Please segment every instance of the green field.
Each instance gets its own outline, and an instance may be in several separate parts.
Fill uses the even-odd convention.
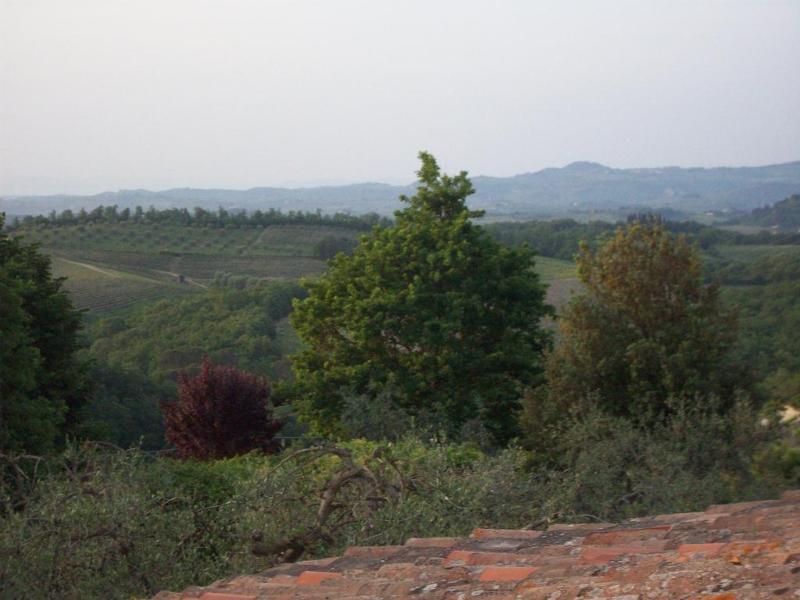
[[[207,228],[176,225],[124,223],[101,223],[73,226],[47,227],[25,230],[24,234],[27,239],[37,242],[52,251],[115,252],[141,254],[195,254],[217,256],[313,256],[315,244],[327,237],[356,239],[360,233],[348,228],[325,225],[273,225],[262,228]]]
[[[62,257],[54,256],[52,266],[54,276],[66,278],[65,287],[75,303],[76,307],[100,314],[112,312],[132,306],[140,302],[188,293],[200,287],[187,283],[182,284],[167,278],[147,277],[139,274],[88,263],[70,260]]]
[[[544,281],[549,281],[576,278],[576,267],[574,262],[549,257],[537,256],[535,259],[535,270]]]
[[[720,256],[725,259],[737,262],[755,262],[762,258],[769,256],[789,255],[796,256],[800,255],[800,245],[719,245],[714,248]]]
[[[215,229],[174,225],[119,223],[30,229],[21,232],[27,240],[39,243],[54,259],[53,268],[55,276],[68,278],[65,284],[76,305],[100,316],[126,309],[144,301],[201,291],[219,274],[269,279],[293,279],[321,274],[327,263],[316,256],[315,245],[326,238],[356,239],[360,233],[351,229],[327,225],[283,224],[254,229]],[[551,283],[548,299],[559,306],[575,287],[575,268],[573,262],[545,257],[536,257],[536,270],[544,281]]]
[[[325,269],[325,262],[315,256],[315,244],[328,237],[355,239],[359,234],[351,229],[324,225],[275,225],[257,229],[217,229],[155,224],[120,223],[54,227],[31,229],[20,232],[27,241],[36,242],[53,257],[53,271],[56,276],[67,278],[65,285],[77,306],[102,316],[150,300],[199,291],[208,286],[217,274],[225,274],[266,279],[293,279],[320,273]]]

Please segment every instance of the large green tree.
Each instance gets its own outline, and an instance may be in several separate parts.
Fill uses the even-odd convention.
[[[305,281],[310,296],[297,302],[291,319],[307,348],[294,358],[299,407],[303,417],[320,433],[339,434],[344,395],[348,393],[371,396],[390,391],[398,407],[411,414],[434,413],[453,431],[470,421],[479,420],[500,444],[517,433],[515,416],[523,387],[536,383],[541,373],[541,356],[550,339],[539,323],[551,310],[545,303],[545,290],[534,270],[533,253],[526,248],[507,249],[492,240],[471,219],[483,213],[468,210],[465,199],[474,191],[465,171],[456,176],[443,175],[431,154],[420,153],[419,187],[415,196],[401,198],[408,206],[396,213],[395,225],[365,235],[351,257],[340,253],[320,279]]]
[[[721,304],[718,285],[702,283],[700,254],[682,236],[674,237],[656,220],[623,226],[594,253],[584,242],[577,260],[578,272],[584,291],[572,300],[559,319],[560,341],[547,360],[545,385],[527,398],[523,423],[530,437],[547,436],[547,428],[558,422],[571,410],[581,410],[590,402],[608,414],[652,425],[667,415],[681,403],[712,402],[722,412],[734,401],[737,391],[749,389],[750,381],[746,370],[734,363],[731,351],[737,337],[736,315]]]
[[[39,252],[37,248],[2,233],[4,216],[0,213],[0,448],[33,452],[47,452],[65,434],[75,429],[81,409],[87,396],[88,381],[85,368],[75,356],[79,346],[80,312],[75,309],[61,286],[61,280],[52,278],[49,258]]]

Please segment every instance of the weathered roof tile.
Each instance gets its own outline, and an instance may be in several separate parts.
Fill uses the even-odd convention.
[[[526,600],[598,598],[629,600],[681,598],[740,600],[796,596],[800,586],[800,489],[783,493],[780,500],[750,502],[712,506],[706,511],[635,519],[619,524],[593,523],[553,525],[545,531],[477,528],[469,538],[411,538],[402,546],[368,546],[348,548],[342,556],[275,567],[261,574],[229,578],[204,587],[192,587],[180,593],[161,592],[156,600],[277,600],[310,599],[370,600],[413,597],[435,600]]]

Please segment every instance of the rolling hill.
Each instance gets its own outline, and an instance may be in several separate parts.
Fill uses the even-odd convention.
[[[757,167],[683,168],[678,167],[617,169],[590,162],[576,162],[561,168],[551,168],[510,177],[475,176],[472,180],[477,192],[469,204],[474,208],[487,210],[490,215],[554,216],[579,211],[669,209],[686,214],[710,211],[745,211],[776,202],[800,191],[800,161]],[[414,192],[413,186],[395,186],[377,183],[364,183],[351,185],[301,188],[258,187],[246,190],[178,188],[160,191],[124,190],[87,196],[60,195],[0,197],[0,211],[16,215],[47,213],[51,210],[91,208],[101,205],[117,205],[121,207],[153,206],[157,208],[182,207],[224,208],[244,210],[269,209],[312,211],[390,214],[400,207],[398,196]]]
[[[770,206],[766,206],[754,209],[749,215],[736,220],[737,224],[759,227],[764,227],[773,228],[784,231],[800,231],[800,195],[794,195],[785,199]]]
[[[216,280],[238,278],[293,280],[322,273],[327,263],[315,251],[317,242],[331,235],[355,239],[360,233],[349,228],[324,225],[273,225],[256,229],[221,229],[197,228],[149,223],[99,223],[95,224],[18,230],[14,234],[41,245],[42,249],[52,257],[54,275],[67,278],[64,284],[78,307],[88,309],[94,316],[103,316],[124,310],[145,301],[199,292]],[[537,272],[550,284],[549,299],[557,305],[564,303],[575,284],[575,270],[573,262],[540,256],[536,260]]]

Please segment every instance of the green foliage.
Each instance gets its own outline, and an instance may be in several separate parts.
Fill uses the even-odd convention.
[[[400,407],[392,389],[387,388],[375,393],[358,395],[344,394],[341,418],[341,427],[347,437],[379,441],[396,441],[409,436],[427,440],[436,440],[442,443],[466,443],[482,448],[490,448],[493,443],[490,433],[479,418],[474,418],[463,423],[460,428],[453,427],[445,413],[434,408],[422,410],[412,415]]]
[[[278,338],[277,322],[284,321],[291,308],[292,299],[303,295],[302,289],[295,283],[254,281],[245,289],[225,288],[145,305],[129,316],[99,319],[92,324],[89,331],[92,341],[88,354],[93,363],[91,378],[96,384],[89,403],[82,414],[84,421],[79,428],[82,436],[111,442],[122,447],[139,446],[146,449],[158,449],[164,446],[164,428],[158,403],[175,395],[175,378],[178,371],[199,369],[203,356],[208,355],[216,361],[241,367],[263,376],[284,375],[285,340]]]
[[[302,532],[316,522],[319,493],[344,464],[336,455],[322,454],[310,461],[305,453],[289,459],[248,456],[208,463],[155,459],[138,451],[114,451],[88,447],[69,450],[64,456],[38,468],[37,477],[15,510],[0,510],[0,592],[4,597],[49,598],[123,598],[150,596],[162,589],[178,589],[242,572],[253,572],[265,568],[275,557],[256,556],[253,551]],[[410,440],[382,450],[399,471],[392,468],[380,477],[402,477],[406,487],[402,495],[393,495],[374,510],[368,510],[357,481],[336,497],[347,514],[370,515],[341,526],[329,521],[329,537],[308,542],[303,555],[304,559],[339,552],[348,544],[400,543],[410,536],[467,534],[476,523],[495,523],[499,526],[522,526],[529,517],[529,487],[519,466],[523,459],[517,450],[490,457],[465,447],[428,447]],[[370,465],[379,473],[373,458],[379,445],[361,441],[343,447],[358,464]],[[5,492],[0,499],[10,500]]]
[[[762,477],[778,482],[785,487],[796,488],[800,485],[800,422],[796,417],[789,422],[778,425],[781,436],[776,442],[769,445],[756,454],[755,468]]]
[[[374,213],[357,216],[340,213],[325,215],[319,211],[315,212],[290,211],[286,213],[273,209],[266,211],[257,210],[249,212],[242,211],[230,212],[220,207],[216,212],[197,207],[191,211],[186,208],[157,209],[152,206],[146,211],[139,205],[132,212],[129,208],[120,211],[117,205],[109,206],[101,205],[90,211],[82,210],[76,213],[68,209],[58,214],[53,210],[49,215],[27,216],[12,224],[14,228],[38,228],[76,225],[82,227],[87,225],[110,224],[161,224],[222,229],[257,228],[278,225],[326,225],[361,230],[369,230],[373,225],[381,223],[386,224],[387,220]]]
[[[765,385],[770,391],[770,397],[778,408],[782,408],[788,405],[793,407],[800,408],[800,371],[793,372],[783,368],[778,368],[765,379]]]
[[[486,226],[487,233],[500,243],[509,246],[516,246],[527,244],[536,249],[537,253],[543,256],[572,261],[579,248],[580,241],[586,241],[594,246],[597,239],[603,235],[613,231],[614,226],[610,223],[595,221],[586,224],[578,222],[572,219],[559,219],[550,221],[534,221],[493,223]]]
[[[766,206],[754,209],[748,217],[738,220],[737,223],[742,223],[767,227],[774,227],[789,230],[793,230],[797,231],[800,227],[800,195],[794,195],[770,206]]]
[[[210,502],[198,502],[191,489],[187,489],[185,468],[173,473],[173,461],[154,461],[137,451],[113,452],[70,450],[59,463],[53,460],[50,473],[39,467],[41,478],[27,496],[23,508],[3,513],[0,540],[0,579],[3,597],[50,598],[127,598],[153,595],[161,589],[188,585],[193,580],[206,581],[220,574],[226,562],[223,552],[230,549],[232,533],[236,526],[234,507],[217,508]]]
[[[137,447],[147,450],[157,450],[164,447],[164,429],[163,420],[159,407],[159,402],[175,393],[169,386],[157,384],[140,372],[119,367],[115,367],[103,362],[94,361],[89,375],[93,383],[91,398],[82,413],[80,428],[84,438],[109,442],[122,448]]]
[[[315,244],[314,249],[315,254],[322,260],[328,260],[334,257],[340,252],[351,254],[358,241],[345,237],[339,237],[327,236]]]
[[[41,452],[49,451],[65,433],[74,432],[79,412],[85,401],[88,385],[84,366],[75,358],[79,346],[80,316],[61,287],[62,282],[51,276],[49,258],[41,254],[36,247],[8,237],[2,231],[3,217],[0,213],[0,342],[0,448]]]
[[[732,399],[736,390],[751,385],[747,374],[733,364],[730,350],[736,338],[736,322],[733,314],[722,306],[717,285],[702,285],[699,254],[682,238],[674,238],[658,223],[634,223],[625,229],[621,228],[594,254],[585,244],[578,259],[578,273],[586,291],[574,299],[563,312],[559,323],[560,343],[548,358],[546,388],[529,395],[524,418],[532,446],[539,444],[536,439],[551,420],[593,398],[608,414],[653,424],[673,410],[674,399],[705,403],[712,394],[727,401]]]
[[[486,231],[496,240],[506,245],[514,246],[527,243],[543,256],[572,260],[579,251],[581,242],[587,243],[592,250],[596,249],[598,242],[604,237],[614,232],[615,223],[600,221],[591,221],[587,223],[581,223],[572,219],[557,219],[549,221],[531,221],[493,223],[486,226]],[[764,246],[766,252],[774,253],[772,246],[781,245],[787,246],[800,244],[800,235],[789,233],[774,233],[765,231],[748,234],[740,233],[691,221],[662,221],[662,226],[672,233],[685,235],[689,241],[696,244],[705,251],[713,251],[719,246],[724,245],[746,253],[750,246],[759,245]],[[642,220],[660,220],[657,214],[641,215]],[[636,215],[630,215],[627,222],[639,220]]]
[[[765,496],[794,482],[771,469],[756,472],[758,454],[773,446],[778,431],[761,424],[757,413],[744,398],[734,402],[726,414],[721,415],[711,398],[706,405],[684,403],[676,404],[673,413],[654,427],[642,427],[628,419],[609,415],[601,405],[587,404],[582,412],[567,416],[568,425],[554,442],[557,446],[552,454],[557,457],[557,471],[551,473],[548,501],[556,512],[569,511],[591,515],[602,521],[613,521],[636,516],[697,510],[710,504]]]
[[[159,383],[171,379],[177,371],[199,367],[202,357],[207,354],[217,362],[232,364],[262,375],[271,374],[272,364],[281,357],[275,342],[275,322],[289,314],[292,299],[303,295],[300,287],[295,283],[263,282],[243,290],[224,288],[179,299],[164,300],[143,307],[125,319],[102,319],[93,325],[90,332],[94,339],[90,351],[92,357],[115,368],[146,373],[152,381]]]
[[[800,340],[796,334],[800,325],[800,282],[787,282],[776,284],[731,290],[726,294],[729,301],[736,304],[740,311],[743,331],[742,342],[744,355],[757,368],[765,374],[782,367],[794,372],[800,372]]]
[[[715,274],[723,283],[731,285],[761,285],[791,281],[800,281],[800,247],[792,247],[796,253],[777,254],[773,253],[758,258],[753,262],[736,262],[730,263],[719,269]]]
[[[761,426],[749,405],[740,402],[726,415],[685,404],[656,429],[644,429],[592,407],[571,421],[562,438],[557,468],[526,467],[526,454],[514,447],[490,456],[470,445],[425,444],[409,437],[388,445],[358,439],[336,447],[307,447],[277,456],[250,455],[204,463],[158,458],[138,450],[118,451],[95,446],[71,447],[62,456],[46,461],[0,456],[4,476],[18,468],[29,475],[23,490],[2,485],[13,478],[0,477],[0,594],[5,597],[48,598],[123,598],[150,596],[160,590],[205,584],[223,577],[262,570],[279,560],[281,551],[292,550],[299,559],[336,555],[349,545],[398,544],[410,537],[465,536],[475,527],[519,528],[532,525],[541,529],[551,522],[610,521],[649,514],[702,509],[713,503],[766,497],[796,480],[796,464],[785,448],[769,446],[776,431]],[[337,492],[328,517],[318,529],[322,494],[335,478],[367,468],[376,480],[351,476]]]
[[[399,407],[411,416],[426,411],[446,414],[448,426],[457,430],[477,416],[500,443],[515,435],[515,413],[522,387],[535,382],[540,373],[540,355],[549,340],[538,321],[550,312],[544,301],[544,287],[533,270],[533,254],[527,249],[512,250],[501,247],[469,220],[478,214],[467,209],[465,198],[474,191],[465,173],[452,177],[441,175],[433,156],[421,153],[420,185],[414,198],[403,198],[409,207],[397,213],[394,227],[374,229],[370,236],[364,236],[352,256],[340,254],[332,260],[329,271],[317,280],[305,282],[310,297],[297,303],[291,319],[308,348],[294,358],[300,412],[319,433],[343,434],[340,422],[344,394],[370,395],[390,386]]]
[[[762,255],[753,260],[747,260],[742,257],[728,262],[718,271],[719,277],[731,285],[726,291],[726,299],[739,309],[742,333],[739,348],[740,355],[759,372],[771,397],[776,401],[791,402],[791,379],[800,375],[800,339],[796,334],[800,327],[800,255],[778,246],[772,254]]]

